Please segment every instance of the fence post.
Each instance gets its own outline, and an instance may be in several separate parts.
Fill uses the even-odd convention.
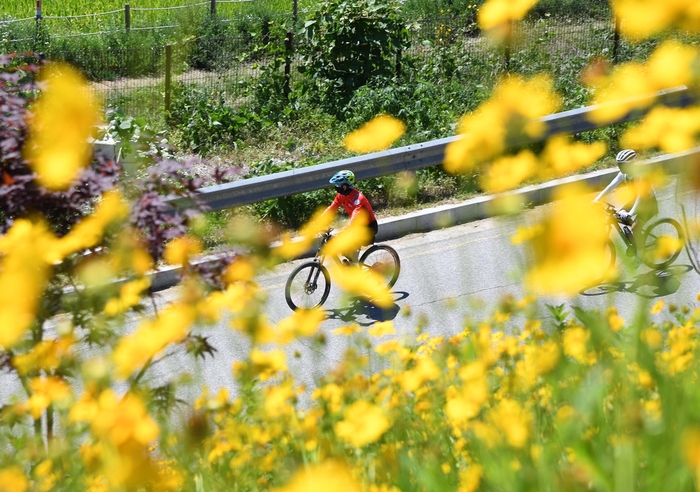
[[[165,110],[167,114],[170,110],[171,94],[172,68],[172,45],[168,44],[165,48],[166,59],[165,60]]]
[[[613,51],[612,53],[613,63],[615,66],[618,62],[619,51],[620,37],[621,21],[619,16],[615,15],[614,21],[615,20],[614,34],[613,43]]]
[[[42,16],[42,0],[36,0],[36,5],[35,28],[35,46],[38,41],[40,33],[41,25],[40,27]]]
[[[505,47],[504,58],[504,69],[506,74],[508,74],[510,69],[510,65],[512,42],[514,21],[512,19],[508,21],[506,36],[504,43]]]
[[[130,10],[130,4],[125,4],[124,8],[125,16],[125,28],[127,32],[130,30],[131,19]]]
[[[288,98],[290,92],[291,80],[291,63],[293,44],[293,31],[287,31],[285,41],[285,62],[284,75],[285,79],[284,84],[284,94],[285,98]]]
[[[210,0],[210,13],[212,17],[216,16],[216,0]]]

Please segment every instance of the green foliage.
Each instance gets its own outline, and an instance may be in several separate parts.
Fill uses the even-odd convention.
[[[351,2],[344,0],[323,0],[309,16],[304,26],[305,40],[301,47],[303,66],[299,69],[308,76],[320,102],[331,112],[345,105],[355,90],[364,85],[374,76],[389,77],[395,73],[398,53],[408,47],[408,32],[401,18],[400,3],[396,0],[360,0]]]
[[[254,131],[262,125],[260,118],[245,107],[235,108],[225,101],[225,93],[217,93],[193,84],[185,84],[177,83],[174,87],[171,111],[168,117],[169,124],[178,130],[183,147],[190,150],[195,150],[204,155],[211,151],[216,147],[236,145],[244,129],[248,131]]]

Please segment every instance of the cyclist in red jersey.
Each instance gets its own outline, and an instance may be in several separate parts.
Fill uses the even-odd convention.
[[[353,172],[348,170],[343,170],[336,173],[329,181],[335,187],[337,194],[334,200],[325,212],[336,211],[342,205],[350,218],[350,222],[357,220],[367,220],[367,226],[371,233],[368,241],[362,245],[368,245],[374,242],[378,229],[378,224],[371,205],[363,193],[355,188],[355,177]],[[346,254],[350,261],[357,262],[359,250]]]

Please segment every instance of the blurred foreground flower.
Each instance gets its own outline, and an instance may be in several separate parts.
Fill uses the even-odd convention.
[[[360,492],[363,490],[353,477],[349,469],[340,462],[331,460],[318,464],[304,467],[297,472],[287,486],[275,489],[273,492],[328,492],[332,491],[353,492]]]
[[[359,400],[349,405],[345,410],[343,420],[335,424],[334,429],[336,434],[339,438],[355,447],[362,447],[377,440],[391,427],[391,423],[385,414],[384,410],[380,407],[364,400]]]
[[[609,229],[604,213],[600,205],[591,203],[585,189],[580,184],[558,188],[555,193],[555,200],[561,200],[549,213],[542,223],[536,226],[532,235],[529,239],[531,267],[524,278],[527,286],[537,292],[547,294],[573,294],[588,286],[598,278],[607,265],[606,260],[605,245],[608,240]],[[523,240],[528,236],[520,232],[518,236]]]
[[[624,20],[621,27],[623,34],[633,40],[638,41],[659,33],[676,23],[682,30],[700,30],[700,6],[696,0],[676,0],[668,2],[660,2],[656,0],[612,0],[611,4],[617,17]]]
[[[592,80],[592,85],[595,90],[593,102],[597,107],[589,116],[590,120],[599,124],[609,123],[622,117],[632,110],[646,107],[649,103],[649,97],[662,90],[691,84],[695,77],[695,66],[700,55],[698,48],[682,44],[676,41],[666,41],[655,50],[645,63],[632,62],[619,66],[609,75],[599,77]]]
[[[539,75],[527,80],[516,76],[512,76],[502,81],[496,88],[491,98],[482,104],[472,113],[463,117],[459,124],[458,130],[460,138],[449,144],[445,151],[444,168],[451,173],[463,173],[471,171],[478,165],[488,161],[502,154],[508,146],[518,143],[525,137],[531,138],[541,136],[546,127],[538,118],[553,113],[560,107],[560,100],[554,91],[551,79],[547,76]]]
[[[62,63],[50,63],[42,70],[41,77],[47,87],[34,107],[35,114],[30,127],[31,136],[26,148],[28,153],[27,157],[38,176],[39,183],[52,190],[66,190],[77,176],[80,170],[88,164],[92,156],[92,145],[88,140],[93,134],[100,120],[100,109],[93,92],[82,75],[68,64]]]
[[[496,28],[504,24],[514,20],[521,20],[534,5],[537,4],[538,0],[489,0],[481,6],[478,12],[478,24],[481,29],[488,30]]]
[[[388,148],[406,132],[406,125],[401,121],[393,117],[386,115],[379,115],[374,118],[357,130],[347,135],[344,140],[344,145],[347,150],[360,153],[377,152]]]

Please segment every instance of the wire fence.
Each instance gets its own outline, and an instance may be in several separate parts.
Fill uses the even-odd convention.
[[[118,106],[128,113],[153,115],[165,111],[174,91],[192,87],[214,94],[233,104],[244,104],[261,75],[282,55],[285,64],[275,67],[292,89],[305,77],[298,71],[300,42],[292,34],[295,25],[303,21],[304,12],[297,19],[292,14],[247,21],[258,24],[255,28],[241,24],[234,29],[219,18],[206,24],[193,22],[190,30],[174,24],[155,26],[131,26],[129,30],[105,30],[98,33],[82,33],[75,35],[87,38],[92,34],[100,34],[98,45],[110,48],[95,49],[96,44],[63,37],[59,40],[42,31],[37,36],[24,38],[25,51],[41,51],[48,59],[68,61],[81,69],[110,106]],[[594,58],[605,58],[614,63],[631,59],[639,54],[620,38],[612,13],[584,21],[562,15],[550,18],[536,18],[514,23],[506,44],[495,44],[478,29],[472,16],[443,16],[420,20],[412,24],[410,48],[398,55],[396,66],[399,71],[404,61],[419,65],[422,61],[445,60],[442,76],[457,79],[465,84],[486,73],[493,79],[506,72],[529,74],[545,71],[557,78],[559,71],[575,66],[581,69]],[[159,33],[177,28],[178,40]],[[181,7],[211,7],[212,0]],[[121,11],[104,12],[102,16],[119,15]],[[16,19],[16,23],[26,23],[31,19]],[[153,8],[133,10],[163,10]]]

